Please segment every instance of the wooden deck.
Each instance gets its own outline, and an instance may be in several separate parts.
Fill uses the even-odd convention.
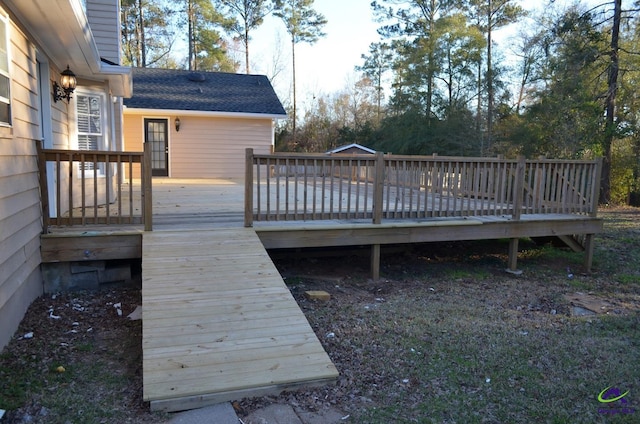
[[[180,410],[250,396],[257,396],[299,386],[329,382],[337,378],[338,373],[268,256],[253,229],[230,228],[204,231],[155,231],[143,235],[143,373],[145,401],[150,401],[152,410]]]
[[[210,403],[280,391],[287,388],[330,381],[338,374],[268,257],[265,249],[370,245],[372,278],[380,277],[380,245],[503,238],[510,239],[508,269],[516,272],[519,237],[556,236],[585,254],[585,271],[591,267],[594,235],[602,231],[602,220],[596,217],[600,161],[515,160],[426,157],[327,157],[323,155],[254,155],[248,150],[245,182],[226,180],[182,180],[158,178],[136,190],[117,191],[145,201],[127,201],[144,224],[120,226],[121,202],[85,211],[92,203],[82,200],[81,220],[58,219],[50,222],[74,224],[94,215],[94,222],[111,224],[70,227],[47,227],[41,239],[42,262],[78,261],[143,258],[143,345],[144,397],[154,409],[174,410],[195,408]],[[70,183],[68,193],[77,193],[76,186]]]

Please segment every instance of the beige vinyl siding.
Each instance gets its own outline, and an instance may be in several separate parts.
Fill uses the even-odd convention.
[[[123,150],[130,152],[143,152],[143,139],[144,135],[143,126],[143,118],[139,115],[123,115],[123,123],[122,127],[123,135]],[[140,174],[140,170],[139,165],[133,165],[133,175],[137,178]],[[128,171],[125,166],[125,177],[129,178]]]
[[[182,124],[178,137],[173,128],[169,146],[170,156],[170,172],[172,177],[185,178],[243,178],[245,170],[244,165],[246,148],[253,148],[256,153],[269,153],[271,148],[272,124],[270,119],[237,119],[225,118],[214,119],[206,118],[188,117],[181,118]]]
[[[120,11],[119,0],[86,0],[86,11],[88,20],[97,46],[101,57],[118,64],[120,63],[120,58],[119,54],[120,46]]]
[[[20,30],[11,21],[10,26],[11,88],[12,128],[0,128],[0,323],[0,349],[6,345],[15,331],[27,308],[34,299],[42,293],[43,289],[39,266],[40,262],[40,243],[41,221],[35,140],[40,138],[36,69],[36,56],[34,46]]]
[[[169,176],[175,178],[219,178],[242,179],[244,175],[245,148],[253,148],[256,153],[271,153],[273,135],[272,120],[256,118],[232,118],[180,116],[181,128],[179,132],[175,131],[174,116],[126,114],[124,120],[125,151],[142,151],[144,132],[143,126],[144,118],[163,118],[169,120]]]

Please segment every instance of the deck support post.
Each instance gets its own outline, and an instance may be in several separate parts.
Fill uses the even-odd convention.
[[[517,260],[519,240],[518,238],[512,238],[509,242],[508,263],[508,267],[507,271],[511,273],[518,273],[517,266]]]
[[[587,273],[591,272],[592,262],[593,262],[594,244],[594,240],[595,234],[586,234],[584,244],[585,253],[584,260],[584,268]]]
[[[375,281],[379,280],[380,276],[380,258],[381,244],[376,244],[371,246],[371,271],[372,279]]]

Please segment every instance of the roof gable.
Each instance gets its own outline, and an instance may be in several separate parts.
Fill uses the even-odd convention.
[[[215,72],[196,72],[181,70],[150,68],[133,68],[133,97],[124,100],[125,107],[132,109],[175,110],[231,113],[276,115],[285,117],[286,113],[267,77],[262,75],[250,75]]]
[[[325,153],[331,154],[344,153],[353,153],[361,151],[362,153],[369,154],[374,154],[377,152],[374,150],[356,143],[352,143],[352,144],[341,146]]]

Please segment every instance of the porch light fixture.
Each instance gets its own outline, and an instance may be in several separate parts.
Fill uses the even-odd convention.
[[[175,128],[176,132],[179,132],[180,130],[181,122],[179,117],[176,117],[175,120]]]
[[[69,103],[72,94],[76,87],[77,82],[75,74],[69,69],[67,65],[67,69],[62,72],[60,78],[60,85],[54,81],[53,84],[53,95],[54,103],[60,100],[66,99]]]

